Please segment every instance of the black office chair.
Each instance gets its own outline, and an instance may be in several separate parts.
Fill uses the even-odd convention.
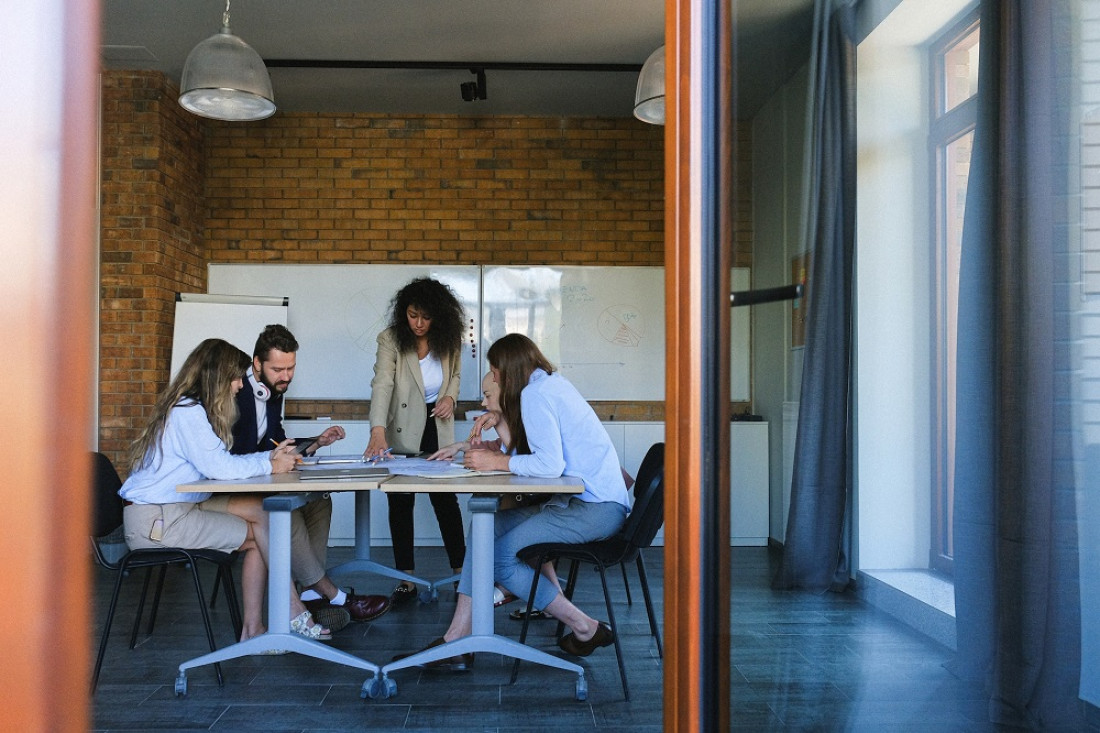
[[[629,702],[630,696],[620,640],[605,571],[615,565],[628,563],[636,559],[652,633],[656,639],[659,651],[663,655],[660,634],[654,611],[641,550],[650,546],[663,521],[664,443],[656,443],[650,448],[642,462],[634,489],[635,501],[631,512],[619,533],[608,539],[583,544],[543,543],[526,547],[517,553],[518,557],[538,568],[546,562],[561,559],[572,560],[564,595],[571,600],[575,588],[580,563],[591,563],[600,574],[608,616],[608,621],[614,633],[614,643],[625,699]],[[529,596],[526,615],[519,639],[521,643],[525,641],[539,575],[535,575]],[[515,683],[518,673],[519,659],[514,662],[511,683]],[[557,634],[560,638],[563,627],[559,621]]]
[[[202,560],[217,564],[236,638],[240,638],[242,623],[232,569],[237,554],[206,549],[160,548],[129,550],[123,537],[123,500],[117,495],[122,483],[111,461],[101,453],[92,453],[93,467],[93,521],[91,537],[95,560],[103,567],[116,573],[115,583],[102,634],[91,685],[92,693],[96,689],[123,579],[134,569],[145,568],[146,572],[130,640],[130,649],[135,647],[153,568],[161,568],[153,600],[147,634],[152,632],[168,565],[185,565],[191,572],[210,649],[216,650],[196,561]],[[220,665],[215,664],[219,686],[224,682]]]

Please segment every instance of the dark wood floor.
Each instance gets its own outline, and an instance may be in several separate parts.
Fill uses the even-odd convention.
[[[93,698],[93,730],[222,731],[380,731],[413,730],[482,731],[660,731],[662,726],[662,666],[649,630],[636,576],[630,571],[635,603],[627,606],[621,576],[611,578],[632,693],[631,702],[624,702],[613,648],[599,650],[584,661],[589,688],[586,702],[574,700],[575,676],[562,671],[523,665],[518,684],[508,685],[511,662],[494,655],[479,655],[472,673],[444,674],[405,670],[394,673],[399,693],[386,700],[359,699],[366,672],[298,656],[254,657],[224,662],[225,686],[219,689],[212,666],[189,671],[187,697],[174,696],[177,664],[208,651],[186,571],[171,570],[154,634],[140,636],[135,650],[126,648],[141,577],[127,579],[98,688]],[[761,547],[732,549],[733,582],[731,677],[731,718],[734,731],[979,731],[996,729],[984,723],[985,705],[978,691],[963,685],[942,667],[952,653],[848,594],[777,593],[769,589],[775,553]],[[443,632],[453,610],[454,595],[447,589],[435,603],[397,608],[373,623],[354,625],[336,633],[332,645],[377,663],[386,663],[395,652],[416,650]],[[584,574],[576,597],[580,606],[597,617],[605,616],[597,575]],[[95,645],[98,641],[113,579],[97,567]],[[418,570],[433,578],[446,573],[442,549],[418,549]],[[662,551],[655,547],[646,556],[659,613],[668,599],[661,600]],[[393,583],[376,575],[345,578],[360,592],[388,593]],[[534,624],[535,646],[557,654],[551,621]],[[228,616],[221,601],[213,617],[218,644],[233,642]],[[517,636],[520,624],[506,617],[515,604],[497,610],[497,632]],[[330,563],[351,557],[350,547],[330,550]],[[387,547],[376,552],[388,559]]]

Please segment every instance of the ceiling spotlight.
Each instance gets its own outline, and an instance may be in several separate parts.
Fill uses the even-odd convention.
[[[181,79],[180,105],[192,113],[205,117],[228,121],[245,121],[266,119],[275,112],[272,87],[267,69],[260,55],[240,38],[232,34],[229,25],[229,0],[227,0],[220,32],[197,44],[187,57]]]
[[[484,69],[471,69],[470,72],[476,74],[477,82],[466,82],[459,84],[463,101],[487,100],[487,90],[485,73]]]

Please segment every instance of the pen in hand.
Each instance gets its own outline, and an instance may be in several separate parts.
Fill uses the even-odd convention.
[[[299,456],[295,456],[295,464],[298,465],[303,464],[303,459]],[[270,439],[277,449],[280,448],[280,443],[274,440],[275,439]]]
[[[387,448],[378,455],[371,459],[371,464],[373,465],[379,461],[384,461],[388,457],[392,457],[392,448]]]

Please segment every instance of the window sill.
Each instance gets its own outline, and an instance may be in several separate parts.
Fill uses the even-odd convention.
[[[859,571],[858,576],[857,594],[865,601],[951,649],[956,649],[954,587],[951,581],[929,570],[873,570]]]

